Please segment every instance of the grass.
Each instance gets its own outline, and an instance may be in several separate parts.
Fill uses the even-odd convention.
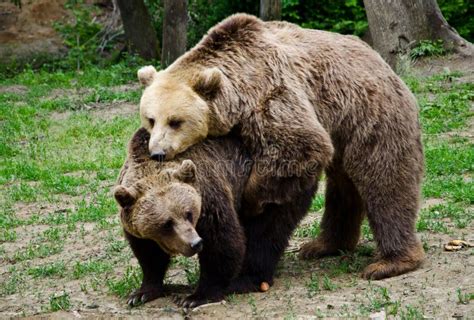
[[[463,292],[459,287],[456,291],[458,302],[460,304],[469,304],[471,300],[474,300],[474,293],[470,292],[472,293]]]
[[[140,286],[142,275],[121,232],[116,205],[110,191],[122,165],[128,139],[139,125],[138,114],[110,116],[107,107],[121,103],[137,105],[141,91],[135,84],[135,70],[124,64],[104,68],[90,67],[81,72],[65,71],[26,70],[10,78],[0,78],[0,86],[9,89],[0,91],[0,239],[0,297],[12,299],[16,294],[25,296],[33,287],[44,312],[73,309],[79,306],[74,297],[79,294],[68,289],[64,283],[80,285],[80,292],[117,296],[123,298]],[[421,210],[417,225],[418,232],[450,234],[461,232],[472,224],[474,195],[472,179],[474,167],[474,146],[471,138],[462,133],[471,122],[474,87],[472,83],[457,83],[460,73],[445,73],[424,79],[409,76],[405,79],[419,99],[426,163],[426,173],[422,191],[423,197],[440,199],[440,203]],[[356,285],[360,273],[374,255],[373,237],[368,225],[365,221],[362,227],[363,244],[353,253],[306,264],[290,257],[291,268],[302,272],[308,267],[314,268],[302,275],[304,296],[317,300]],[[362,306],[356,315],[363,316],[382,309],[397,317],[411,319],[423,316],[425,312],[418,302],[403,303],[386,289],[372,286],[360,302]],[[320,233],[319,223],[324,204],[324,196],[316,195],[311,207],[313,221],[295,230],[295,239],[302,242],[315,237]],[[182,282],[194,286],[200,277],[197,260],[179,257],[172,260],[172,268],[181,270]],[[253,294],[242,298],[235,296],[232,305],[246,305],[254,315],[265,312]],[[296,302],[299,297],[287,296],[281,307],[287,309],[286,318],[298,318]],[[319,306],[313,310],[316,315],[354,316],[354,312],[343,308],[337,311]],[[472,292],[459,289],[455,294],[457,304],[464,305],[473,299]],[[165,281],[175,283],[173,274]]]
[[[61,310],[65,310],[66,311],[70,309],[71,307],[70,297],[68,293],[64,292],[61,294],[57,294],[50,296],[49,301],[49,310],[53,312]]]
[[[34,278],[47,277],[64,277],[66,272],[66,268],[64,262],[62,261],[58,261],[60,262],[55,262],[41,265],[33,267],[28,269],[27,273]]]
[[[113,267],[110,263],[103,261],[91,260],[86,261],[76,261],[76,262],[73,268],[73,276],[75,279],[79,279],[91,274],[101,275],[100,274],[112,271]]]

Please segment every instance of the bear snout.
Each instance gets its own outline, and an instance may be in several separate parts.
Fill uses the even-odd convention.
[[[203,239],[199,237],[191,242],[190,246],[192,250],[196,253],[198,253],[202,251],[203,247]]]
[[[160,149],[159,150],[151,152],[150,157],[151,159],[156,161],[163,162],[165,160],[166,156],[166,152],[164,150]]]

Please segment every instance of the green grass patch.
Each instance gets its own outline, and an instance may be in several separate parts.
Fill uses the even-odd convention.
[[[12,260],[17,263],[23,261],[30,260],[38,258],[44,258],[53,255],[57,254],[63,251],[63,243],[46,243],[36,244],[32,243],[28,245],[28,247],[15,253],[11,259]]]
[[[421,210],[417,225],[417,231],[427,231],[443,233],[448,233],[449,229],[448,224],[453,223],[456,228],[465,228],[474,218],[474,210],[461,204],[446,203],[434,206]]]
[[[29,268],[27,271],[28,275],[32,276],[34,278],[57,277],[64,277],[66,272],[66,267],[63,261],[58,261],[60,262],[55,262]]]
[[[76,262],[73,268],[73,278],[77,279],[81,278],[87,275],[94,274],[98,275],[101,274],[112,271],[114,267],[110,263],[101,261],[93,260],[86,261],[76,261]]]
[[[112,293],[120,297],[120,298],[124,298],[128,296],[131,292],[139,287],[141,283],[142,277],[142,273],[140,268],[130,266],[126,268],[125,272],[121,277],[107,280],[107,286]]]
[[[18,268],[14,266],[8,268],[8,276],[0,280],[0,297],[14,294],[20,291],[26,285],[24,273],[20,272]]]
[[[70,297],[68,293],[64,292],[62,292],[64,293],[51,295],[49,298],[49,310],[53,312],[61,310],[68,311],[71,307]]]

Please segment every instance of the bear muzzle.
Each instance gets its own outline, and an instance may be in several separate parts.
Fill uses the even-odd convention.
[[[151,152],[150,157],[151,159],[159,162],[163,162],[166,158],[166,152],[164,150],[160,149],[159,150]]]
[[[201,238],[196,238],[191,244],[191,249],[197,253],[201,252],[203,248],[203,239]]]
[[[187,257],[190,257],[201,252],[203,249],[203,239],[199,237],[198,237],[194,239],[188,244],[188,247],[182,254]]]

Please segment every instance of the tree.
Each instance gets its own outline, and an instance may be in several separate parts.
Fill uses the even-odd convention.
[[[157,59],[159,55],[158,52],[158,42],[156,33],[153,27],[151,18],[148,12],[143,0],[116,0],[119,8],[125,33],[130,49],[138,54],[143,58],[147,60]]]
[[[472,55],[474,51],[473,45],[461,37],[446,21],[441,12],[436,0],[394,0],[390,1],[382,0],[364,0],[364,4],[369,24],[370,33],[374,47],[381,55],[392,67],[396,66],[399,53],[403,53],[407,51],[421,40],[442,40],[445,48],[466,55]]]
[[[162,53],[161,64],[163,68],[167,67],[186,51],[187,33],[187,22],[188,18],[187,13],[187,0],[164,0],[164,17],[163,26],[162,49]]]
[[[261,19],[266,21],[273,20],[280,20],[281,18],[281,10],[282,6],[281,4],[281,0],[260,0],[260,17]]]

